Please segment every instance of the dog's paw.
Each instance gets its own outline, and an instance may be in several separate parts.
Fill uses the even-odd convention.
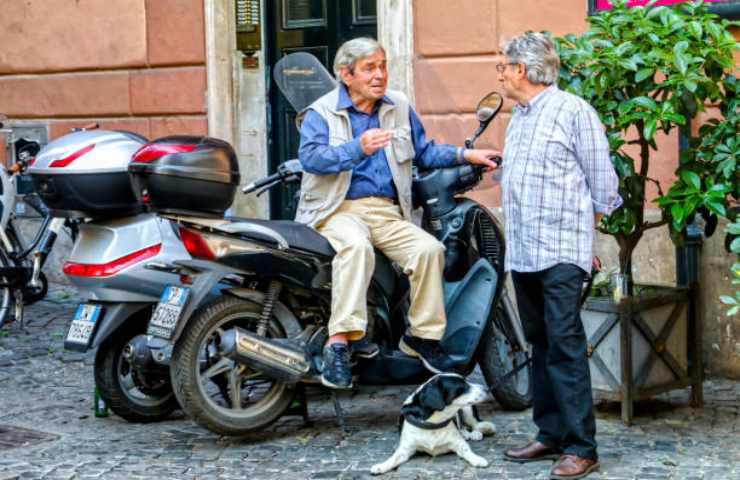
[[[488,466],[489,464],[487,460],[485,458],[475,455],[469,459],[470,464],[475,467],[480,468],[484,468]]]
[[[378,475],[384,473],[385,473],[385,471],[383,467],[383,464],[375,464],[377,465],[373,465],[370,469],[370,473],[373,475]]]
[[[461,430],[461,433],[464,439],[471,441],[479,441],[483,439],[483,432],[479,431],[474,430],[474,431]]]
[[[485,436],[489,435],[493,435],[496,433],[496,429],[495,425],[491,422],[483,421],[485,422],[480,422],[475,426],[475,430],[479,432]]]

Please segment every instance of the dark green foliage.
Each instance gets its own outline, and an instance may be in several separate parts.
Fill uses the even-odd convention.
[[[711,14],[701,1],[672,7],[653,7],[651,3],[644,7],[627,8],[623,0],[613,0],[614,8],[588,18],[590,29],[580,37],[571,34],[556,40],[561,57],[560,87],[584,98],[596,109],[607,129],[612,162],[619,176],[623,205],[604,220],[600,227],[603,232],[613,234],[620,245],[620,270],[629,275],[631,271],[631,254],[646,229],[668,224],[673,238],[679,241],[686,226],[697,212],[709,220],[713,215],[726,216],[730,197],[740,197],[740,174],[737,166],[740,143],[738,136],[738,103],[740,84],[730,73],[734,70],[733,51],[739,46],[728,28],[733,23]],[[700,136],[689,140],[689,148],[681,153],[676,183],[668,187],[647,176],[651,154],[656,150],[655,135],[658,130],[667,133],[678,126],[684,134],[689,132],[689,123],[707,104],[719,104],[724,118],[709,121],[700,128]],[[656,202],[662,212],[661,221],[650,223],[644,220],[646,182],[656,183],[660,197]],[[633,158],[624,148],[636,144],[639,154]]]

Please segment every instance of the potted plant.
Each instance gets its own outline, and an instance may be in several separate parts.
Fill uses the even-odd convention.
[[[729,195],[738,195],[737,155],[740,145],[728,119],[737,114],[737,81],[727,74],[734,68],[733,53],[738,44],[728,30],[729,22],[709,13],[707,7],[700,2],[669,7],[661,6],[627,7],[625,0],[613,0],[613,8],[588,18],[590,29],[581,36],[569,35],[556,39],[561,58],[560,87],[582,97],[597,110],[607,130],[611,159],[619,178],[619,189],[624,203],[600,224],[600,231],[613,235],[619,245],[619,268],[624,284],[625,296],[617,302],[589,301],[583,317],[589,337],[594,387],[623,401],[623,419],[628,423],[632,420],[632,399],[692,384],[696,403],[701,402],[700,325],[687,315],[695,303],[694,292],[687,288],[636,287],[632,277],[632,253],[647,230],[667,226],[674,241],[683,242],[687,225],[698,212],[707,219],[708,226],[716,225],[716,216],[726,216]],[[702,127],[714,137],[693,139],[680,157],[676,182],[668,188],[648,176],[651,157],[657,149],[655,135],[659,131],[666,133],[678,127],[685,136],[690,132],[689,122],[708,104],[721,104],[725,118]],[[661,218],[651,222],[645,219],[646,187],[648,183],[656,184]]]

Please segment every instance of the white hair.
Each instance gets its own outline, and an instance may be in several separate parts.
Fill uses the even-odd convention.
[[[557,81],[560,64],[560,59],[557,51],[550,37],[544,33],[528,32],[523,35],[511,39],[504,44],[503,51],[510,63],[525,65],[528,80],[534,84],[551,85]]]
[[[374,39],[369,37],[360,37],[348,41],[341,45],[336,54],[333,66],[333,70],[336,77],[337,81],[341,82],[340,70],[344,67],[348,69],[350,73],[353,73],[356,63],[358,60],[369,56],[380,50],[386,52],[380,43]]]

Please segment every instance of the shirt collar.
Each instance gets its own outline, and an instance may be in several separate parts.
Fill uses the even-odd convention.
[[[558,89],[558,87],[554,84],[549,86],[545,89],[539,93],[526,104],[524,105],[518,104],[514,107],[518,110],[517,111],[523,113],[521,114],[526,114],[536,109],[538,105],[540,105],[545,98]]]
[[[354,105],[349,94],[345,85],[340,84],[339,91],[339,95],[336,108],[337,110],[348,109],[351,107],[355,108],[355,110],[360,111]],[[392,105],[395,103],[385,94],[381,101],[388,104]]]

